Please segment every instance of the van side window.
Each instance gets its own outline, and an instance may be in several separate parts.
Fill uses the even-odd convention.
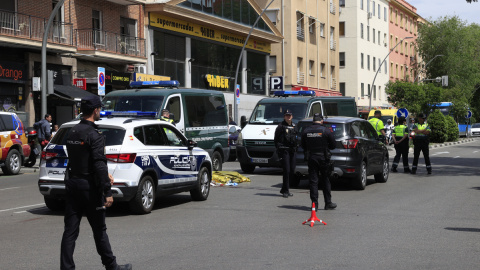
[[[197,96],[185,96],[186,107],[185,107],[187,111],[186,114],[188,117],[188,127],[220,126],[226,126],[228,122],[226,112],[226,107],[224,103],[222,98],[218,96]]]
[[[180,120],[181,116],[181,108],[180,97],[176,96],[169,99],[166,108],[168,111],[174,115],[174,121],[177,122]]]
[[[323,105],[325,112],[326,115],[329,116],[338,116],[338,106],[336,102],[334,103],[335,102],[325,103],[324,101]]]
[[[313,103],[310,110],[309,115],[309,117],[311,117],[316,113],[321,113],[321,106],[319,102],[315,102],[317,103]]]

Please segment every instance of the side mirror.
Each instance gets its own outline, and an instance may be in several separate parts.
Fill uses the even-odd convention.
[[[247,123],[246,116],[242,115],[244,116],[241,116],[241,120],[240,121],[241,125],[240,125],[242,129],[245,127]]]
[[[192,140],[188,140],[187,142],[187,146],[189,150],[191,150],[198,145],[197,144],[196,142]]]

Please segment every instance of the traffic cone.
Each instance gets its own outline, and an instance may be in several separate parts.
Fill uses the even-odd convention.
[[[311,217],[301,224],[305,225],[304,224],[308,223],[306,222],[310,222],[310,227],[314,227],[313,226],[316,220],[317,221],[323,223],[325,225],[327,225],[327,223],[317,218],[315,210],[316,210],[315,205],[315,203],[312,203],[312,210]]]

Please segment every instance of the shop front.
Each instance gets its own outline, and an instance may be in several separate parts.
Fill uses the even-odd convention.
[[[25,111],[25,101],[24,94],[26,85],[28,78],[27,69],[25,64],[17,62],[0,60],[0,111],[16,112],[19,116],[22,121],[28,124],[28,119],[27,115]]]

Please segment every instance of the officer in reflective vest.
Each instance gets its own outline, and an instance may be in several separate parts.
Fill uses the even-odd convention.
[[[403,158],[404,173],[409,173],[411,172],[409,168],[408,160],[409,144],[409,131],[407,126],[405,117],[400,117],[397,125],[394,129],[393,139],[395,144],[394,147],[396,151],[396,154],[393,161],[392,168],[392,172],[397,172],[397,169],[401,155]]]
[[[165,109],[163,109],[161,113],[161,115],[160,120],[168,122],[172,124],[173,125],[175,125],[173,119],[170,119],[170,115],[169,110]]]
[[[369,120],[370,123],[374,128],[379,136],[383,136],[384,139],[385,137],[385,133],[383,121],[379,118],[381,118],[381,111],[377,110],[376,110],[374,114],[374,117]]]
[[[413,137],[414,151],[414,158],[412,168],[412,174],[416,174],[417,166],[420,152],[424,152],[423,153],[428,174],[431,174],[432,170],[429,155],[429,135],[431,130],[427,123],[425,123],[425,116],[423,113],[418,115],[418,123],[415,123],[413,127],[414,139]]]

